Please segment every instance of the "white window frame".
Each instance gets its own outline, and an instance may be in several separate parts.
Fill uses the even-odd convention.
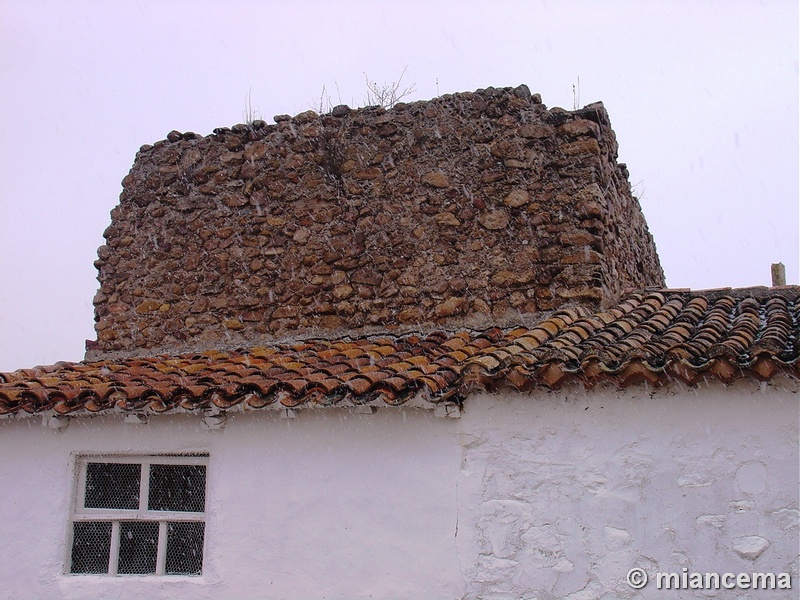
[[[202,576],[203,570],[198,574],[165,574],[167,533],[168,522],[206,522],[206,505],[201,512],[165,511],[148,510],[147,506],[149,498],[149,476],[151,464],[198,465],[206,466],[205,494],[206,504],[208,500],[208,453],[180,454],[119,455],[113,454],[83,454],[75,456],[75,490],[66,548],[65,574],[73,576],[122,576],[145,577],[163,576],[168,577],[193,577]],[[98,508],[84,508],[88,463],[141,464],[139,498],[139,507],[134,510]],[[118,574],[118,568],[120,541],[120,524],[125,521],[157,522],[159,527],[155,573],[137,574]],[[72,556],[74,529],[73,522],[102,521],[111,522],[112,526],[108,573],[72,573]],[[203,552],[203,568],[205,564],[206,551],[205,547],[207,536],[204,535]]]

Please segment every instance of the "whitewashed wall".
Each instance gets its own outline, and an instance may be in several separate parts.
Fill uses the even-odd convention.
[[[677,597],[675,592],[655,589],[653,583],[637,595],[623,579],[631,567],[642,567],[653,578],[656,572],[717,572],[721,573],[786,572],[794,574],[792,593],[778,592],[769,597],[798,598],[798,470],[798,420],[800,412],[796,385],[790,394],[749,383],[732,388],[713,387],[696,390],[663,390],[652,396],[642,386],[621,394],[612,390],[583,394],[561,394],[532,399],[516,395],[502,399],[485,396],[472,399],[462,420],[459,437],[463,451],[459,493],[459,518],[466,528],[459,535],[459,554],[470,598],[604,599]],[[721,590],[713,594],[682,590],[680,598],[754,597],[750,590]],[[766,543],[770,544],[756,559],[744,558]]]
[[[224,429],[207,431],[193,415],[155,417],[142,427],[122,423],[120,418],[77,419],[62,432],[42,427],[38,418],[0,420],[0,598],[67,598],[298,599],[408,598],[453,599],[648,598],[670,593],[651,589],[636,593],[625,585],[624,574],[634,565],[655,571],[769,571],[798,573],[798,395],[795,383],[789,392],[747,383],[733,388],[671,389],[651,395],[643,386],[622,393],[612,390],[471,396],[461,419],[437,418],[429,411],[385,408],[370,416],[342,409],[309,410],[290,421],[268,411],[231,415]],[[62,573],[73,490],[72,455],[84,452],[164,452],[207,451],[209,455],[205,574],[199,578],[70,576]],[[743,558],[743,538],[762,537],[770,545],[756,558]]]

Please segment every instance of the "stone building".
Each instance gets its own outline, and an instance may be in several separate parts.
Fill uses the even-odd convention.
[[[3,449],[0,546],[9,557],[0,571],[8,597],[227,598],[650,598],[659,573],[775,573],[783,587],[798,570],[798,389],[800,346],[800,288],[793,286],[702,291],[666,290],[656,250],[629,182],[606,111],[599,102],[575,111],[548,108],[524,86],[449,95],[426,102],[275,117],[274,126],[258,121],[205,135],[172,131],[165,140],[140,149],[98,253],[99,290],[95,298],[97,341],[87,342],[86,361],[0,373],[0,444]],[[628,584],[626,573],[641,567],[654,581],[642,592]],[[684,597],[708,597],[709,591],[685,590]]]

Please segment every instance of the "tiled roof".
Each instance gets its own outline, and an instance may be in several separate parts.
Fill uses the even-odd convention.
[[[692,385],[707,378],[730,382],[740,377],[767,381],[780,372],[800,380],[800,286],[695,292],[672,290],[632,293],[606,312],[592,313],[580,306],[561,310],[534,325],[476,331],[438,332],[422,335],[383,335],[310,340],[232,352],[215,351],[189,355],[59,364],[0,374],[0,414],[28,413],[87,414],[109,411],[152,412],[223,410],[239,405],[246,408],[375,404],[458,403],[472,390],[508,387],[524,390],[539,387],[554,389],[576,382],[590,388],[604,381],[622,387],[644,381],[656,387],[674,379]]]

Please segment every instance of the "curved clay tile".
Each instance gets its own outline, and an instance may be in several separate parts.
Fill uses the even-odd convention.
[[[765,381],[781,373],[800,380],[800,287],[692,292],[667,290],[632,293],[605,311],[593,314],[582,307],[563,308],[531,326],[414,334],[315,340],[229,352],[218,350],[192,354],[81,363],[64,363],[0,374],[0,415],[33,414],[51,411],[68,415],[113,412],[153,412],[223,410],[242,404],[248,408],[349,405],[371,403],[401,405],[420,393],[433,405],[440,401],[459,402],[473,389],[495,390],[507,386],[523,391],[538,387],[557,388],[577,382],[589,388],[606,381],[621,388],[643,382],[656,387],[677,379],[692,386],[709,377],[728,383],[742,377]]]

